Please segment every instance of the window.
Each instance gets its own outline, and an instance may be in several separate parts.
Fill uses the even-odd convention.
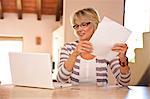
[[[11,76],[10,68],[9,59],[8,53],[11,52],[22,52],[22,40],[21,38],[7,37],[0,37],[0,78],[1,84],[10,84],[12,83]]]
[[[135,56],[134,49],[137,48],[143,48],[143,41],[142,34],[143,32],[147,32],[150,31],[150,8],[149,3],[150,5],[150,0],[124,0],[126,1],[125,4],[125,17],[124,24],[125,22],[125,27],[132,31],[132,33],[128,41],[127,42],[129,48],[127,54],[128,57],[130,62],[134,62],[135,60]]]

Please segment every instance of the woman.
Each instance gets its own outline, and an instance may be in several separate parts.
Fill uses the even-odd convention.
[[[119,52],[118,56],[116,56],[113,60],[109,61],[105,59],[99,59],[98,56],[95,56],[91,54],[93,50],[92,45],[89,41],[97,27],[99,22],[100,22],[99,17],[96,11],[92,8],[86,8],[75,12],[75,13],[72,20],[73,27],[79,40],[74,42],[68,43],[67,42],[61,50],[60,55],[59,69],[58,73],[57,78],[58,81],[63,83],[67,82],[71,82],[73,85],[77,85],[80,83],[94,83],[98,85],[99,86],[104,86],[108,84],[108,68],[110,68],[115,77],[117,81],[117,84],[123,85],[124,86],[128,84],[130,80],[130,68],[129,68],[127,59],[126,54],[127,48],[128,48],[126,44],[118,43],[113,46],[112,51],[114,51]]]

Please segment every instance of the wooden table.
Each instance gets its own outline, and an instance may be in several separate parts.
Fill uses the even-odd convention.
[[[65,88],[61,88],[53,90],[47,89],[34,88],[24,87],[19,87],[15,86],[15,87],[11,85],[2,85],[4,86],[0,86],[0,99],[150,99],[150,87],[134,86],[130,86],[129,88],[131,89],[125,88],[121,88],[114,86],[102,87],[98,87],[94,85],[86,85],[74,86]]]

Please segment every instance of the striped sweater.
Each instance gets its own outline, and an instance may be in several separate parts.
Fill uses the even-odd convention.
[[[128,84],[130,80],[130,75],[131,75],[130,71],[126,74],[122,74],[120,71],[120,66],[119,61],[117,56],[115,59],[113,59],[108,61],[108,60],[96,57],[95,61],[96,61],[97,66],[96,67],[96,74],[95,72],[96,78],[96,84],[99,86],[106,86],[108,83],[108,68],[110,68],[118,83],[117,84],[125,86],[128,85]],[[79,76],[80,76],[79,72],[80,66],[80,58],[82,57],[77,57],[75,64],[73,68],[73,71],[71,72],[67,71],[64,66],[64,62],[68,59],[70,54],[72,54],[75,49],[77,44],[79,43],[77,42],[73,42],[69,43],[66,43],[62,49],[61,50],[60,54],[60,58],[58,66],[59,69],[58,70],[57,80],[62,83],[69,82],[73,84],[74,85],[78,85],[80,81],[79,80]]]

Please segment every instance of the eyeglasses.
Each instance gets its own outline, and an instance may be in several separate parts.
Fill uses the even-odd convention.
[[[92,22],[84,22],[80,24],[81,25],[76,24],[72,27],[76,30],[77,30],[80,28],[78,27],[85,28]]]

